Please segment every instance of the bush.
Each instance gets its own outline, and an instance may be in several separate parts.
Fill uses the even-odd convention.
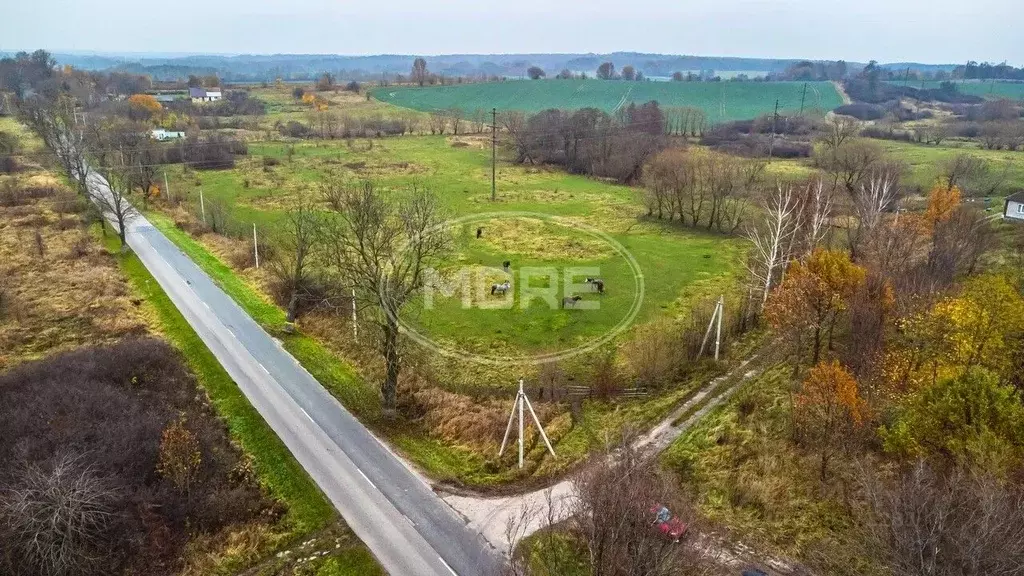
[[[890,130],[877,126],[868,126],[861,130],[861,136],[869,138],[910,142],[914,141],[914,137],[912,133],[905,131]]]
[[[834,109],[834,113],[853,117],[859,120],[865,121],[881,119],[885,114],[885,108],[879,105],[866,103],[856,103],[852,104],[846,105]]]
[[[101,478],[105,487],[114,487],[103,505],[116,515],[115,521],[101,529],[84,549],[95,556],[104,573],[171,574],[186,542],[195,533],[216,533],[230,524],[251,521],[270,508],[257,486],[230,473],[243,462],[224,434],[224,426],[208,408],[195,400],[201,396],[177,353],[162,341],[137,338],[112,346],[87,348],[22,365],[0,375],[4,399],[0,406],[0,457],[6,464],[0,471],[0,492],[9,496],[41,485],[82,486]],[[184,414],[202,457],[191,478],[191,489],[186,495],[170,480],[157,473],[160,442],[165,429]],[[25,508],[5,507],[0,525],[0,574],[37,574],[41,569],[38,558],[20,544],[19,533],[2,529],[26,525]],[[50,502],[61,494],[49,494]]]
[[[309,134],[309,130],[307,126],[299,122],[293,120],[286,123],[280,123],[276,126],[279,132],[282,136],[297,138],[304,138]]]
[[[175,146],[167,149],[166,157],[167,163],[186,163],[195,169],[216,169],[233,168],[235,162],[234,155],[246,155],[248,151],[247,144],[243,141],[232,139],[216,133],[209,136],[188,138],[179,146]]]

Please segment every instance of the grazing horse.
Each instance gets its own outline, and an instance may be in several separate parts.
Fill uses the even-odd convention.
[[[491,291],[491,295],[504,295],[509,290],[511,286],[510,282],[506,280],[506,281],[500,284],[492,284]]]
[[[504,272],[508,273],[510,269],[511,263],[510,261],[504,261],[502,265]]]
[[[482,227],[478,227],[476,230],[476,237],[477,239],[481,238],[483,233],[483,229]]]
[[[582,296],[578,295],[575,295],[571,297],[567,297],[563,298],[562,303],[562,308],[574,308],[578,301],[582,300]]]
[[[585,282],[591,284],[595,288],[598,293],[603,295],[604,291],[604,281],[599,278],[594,278],[588,277]]]

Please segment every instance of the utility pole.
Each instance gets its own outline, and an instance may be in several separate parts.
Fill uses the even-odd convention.
[[[768,163],[770,164],[772,160],[773,154],[774,138],[775,140],[777,126],[778,112],[779,100],[777,99],[775,104],[775,108],[773,116],[772,125],[772,131],[770,139],[769,146]]]
[[[719,354],[721,339],[721,330],[722,318],[724,310],[724,294],[717,301],[700,349],[698,353],[698,358],[702,355],[712,330],[717,325],[715,347],[715,353],[714,357],[716,361],[719,359]]]
[[[492,108],[492,187],[491,199],[493,203],[496,199],[496,108]]]
[[[166,172],[165,170],[163,174],[165,183],[165,190],[168,198],[168,202],[173,200],[169,186]]]
[[[802,116],[804,109],[807,90],[808,85],[806,81],[803,86],[801,101],[800,112],[800,116]]]
[[[254,221],[253,226],[254,253],[255,261],[255,267],[259,270],[259,255],[258,248],[257,231],[256,224]]]
[[[518,444],[518,466],[522,469],[524,462],[524,444],[525,440],[524,429],[524,405],[528,410],[548,450],[553,457],[557,457],[543,428],[537,417],[527,396],[524,391],[524,380],[520,377],[518,391],[510,416],[502,444],[499,451],[499,457],[502,455],[506,447],[512,428],[513,422],[518,414],[518,431],[519,435]]]
[[[200,196],[200,200],[202,220],[204,224],[207,224],[205,213],[205,205],[202,186],[199,188]]]

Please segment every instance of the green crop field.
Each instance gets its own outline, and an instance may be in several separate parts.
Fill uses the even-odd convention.
[[[795,112],[799,110],[804,93],[804,82],[633,82],[590,80],[522,80],[432,87],[386,87],[373,90],[371,95],[383,102],[422,111],[456,108],[466,111],[498,109],[535,112],[550,108],[573,109],[592,107],[611,112],[629,104],[656,101],[663,107],[693,107],[702,109],[711,123],[753,118],[771,112],[778,100],[780,111]],[[805,108],[830,110],[844,103],[832,83],[826,82],[809,82],[807,86]]]
[[[1017,100],[1024,100],[1024,82],[1002,81],[956,81],[956,86],[961,93],[993,99],[998,98],[1007,98]],[[918,82],[910,81],[906,85],[914,88],[935,89],[940,87],[941,82],[936,81]],[[903,81],[892,81],[890,84],[903,85]]]

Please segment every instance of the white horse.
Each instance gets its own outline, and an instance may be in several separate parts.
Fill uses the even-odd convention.
[[[492,284],[491,291],[491,295],[504,295],[511,287],[511,282],[507,280],[500,284]]]

